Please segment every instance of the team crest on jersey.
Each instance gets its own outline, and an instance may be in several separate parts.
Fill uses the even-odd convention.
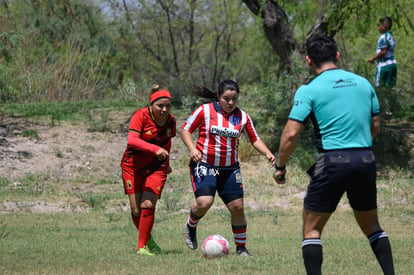
[[[239,125],[240,123],[240,118],[238,117],[233,116],[232,119],[232,124],[235,125]]]
[[[126,185],[127,185],[127,189],[132,189],[132,184],[131,180],[127,180]]]
[[[152,134],[151,130],[147,130],[149,131],[145,132],[146,135],[152,135]]]

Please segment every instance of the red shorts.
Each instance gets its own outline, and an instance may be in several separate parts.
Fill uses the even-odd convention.
[[[167,171],[164,169],[157,170],[150,174],[141,172],[137,172],[132,169],[123,166],[122,170],[122,174],[125,192],[125,194],[134,194],[139,193],[145,191],[153,193],[160,197],[166,181],[167,177]]]

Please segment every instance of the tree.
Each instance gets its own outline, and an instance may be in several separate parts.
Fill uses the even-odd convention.
[[[407,37],[413,37],[408,33],[414,29],[411,19],[414,5],[414,0],[381,1],[363,0],[337,0],[329,1],[323,0],[311,1],[303,0],[299,1],[291,0],[287,1],[261,0],[242,0],[254,14],[263,18],[263,28],[275,52],[280,58],[280,72],[289,72],[279,75],[275,82],[263,87],[266,93],[261,95],[260,102],[263,109],[261,122],[269,125],[265,128],[277,133],[281,127],[273,117],[287,119],[287,114],[278,108],[287,102],[284,97],[291,89],[282,85],[294,87],[301,75],[295,72],[300,66],[295,66],[292,56],[296,52],[304,55],[301,45],[310,37],[317,35],[335,36],[341,50],[341,66],[363,75],[367,73],[367,64],[365,56],[371,56],[372,54],[367,55],[367,34],[373,34],[379,18],[387,15],[392,17],[394,22],[393,32],[403,30],[406,35],[401,32],[398,47],[403,58],[397,60],[399,68],[399,83],[397,89],[391,90],[376,89],[382,107],[387,98],[397,97],[402,103],[405,99],[412,103],[412,90],[413,80],[412,76],[413,50],[412,43]],[[382,127],[381,134],[375,141],[374,146],[378,163],[403,167],[410,166],[408,161],[409,157],[410,140],[407,132],[398,130],[394,122],[390,126],[386,121]],[[299,163],[309,158],[311,136],[308,134],[312,131],[304,131],[308,136],[300,140],[300,147],[307,149],[301,152]],[[305,17],[309,17],[302,22],[307,28],[304,34],[293,31],[296,22]],[[299,42],[293,37],[294,32],[297,37],[303,38]],[[301,16],[301,7],[305,7],[304,16]],[[392,117],[397,119],[399,115],[397,111]],[[375,48],[371,47],[368,51],[372,53]],[[317,5],[318,9],[314,10],[312,5]],[[270,141],[270,148],[276,145]],[[279,85],[282,89],[273,88]],[[289,109],[292,101],[288,101]],[[379,32],[375,32],[375,38]]]
[[[263,50],[255,52],[248,52],[247,48],[251,49],[253,43],[261,46],[265,40],[258,34],[254,16],[237,0],[206,1],[186,0],[148,0],[131,1],[108,0],[114,21],[119,27],[119,42],[127,59],[126,63],[131,64],[131,70],[140,74],[128,75],[124,69],[122,80],[132,78],[138,85],[148,87],[148,83],[157,83],[166,85],[179,91],[189,91],[192,85],[205,85],[213,89],[224,78],[243,79],[247,81],[257,78],[260,73],[260,64],[256,61],[251,63],[250,67],[246,64],[251,60],[258,59],[257,55],[264,55]]]
[[[309,29],[307,37],[324,34],[333,37],[344,28],[345,25],[353,20],[357,17],[361,18],[365,17],[364,22],[370,19],[374,13],[382,10],[395,15],[394,17],[397,22],[414,30],[414,26],[410,18],[402,4],[404,0],[398,0],[380,4],[370,0],[334,0],[332,1],[323,1],[329,3],[325,14],[321,14],[313,25]],[[263,18],[263,28],[269,41],[277,55],[280,57],[280,71],[291,71],[292,62],[291,57],[295,50],[303,51],[294,37],[288,17],[284,9],[275,0],[243,0],[244,3],[254,14]],[[297,5],[303,5],[305,1],[294,1]]]
[[[264,1],[252,0],[243,0],[247,7],[256,15],[260,14],[263,19],[263,27],[267,38],[271,44],[273,49],[280,58],[280,69],[290,71],[289,67],[291,64],[291,58],[292,52],[298,48],[297,42],[292,33],[289,27],[289,24],[287,16],[285,12],[275,1],[271,0],[265,1],[262,9],[261,2]]]

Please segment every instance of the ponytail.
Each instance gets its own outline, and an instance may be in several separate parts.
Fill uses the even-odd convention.
[[[211,102],[217,100],[218,100],[218,98],[217,93],[214,92],[208,89],[207,87],[203,86],[204,87],[197,86],[193,86],[192,93],[194,95],[203,99],[205,100],[201,100],[206,103],[207,102]]]
[[[219,99],[219,98],[226,90],[236,91],[239,95],[240,91],[238,84],[235,81],[231,80],[224,80],[219,84],[218,91],[217,93],[210,90],[206,87],[194,86],[192,90],[192,94],[193,94],[204,99],[203,102],[211,102]]]

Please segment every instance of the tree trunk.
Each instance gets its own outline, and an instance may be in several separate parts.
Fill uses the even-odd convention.
[[[284,10],[273,0],[265,0],[263,9],[262,9],[258,0],[243,0],[247,7],[256,15],[263,17],[263,26],[265,34],[271,44],[273,49],[280,58],[280,62],[279,71],[290,71],[292,53],[297,49],[297,42],[294,38],[290,29],[287,16]]]
[[[290,28],[287,16],[284,10],[280,7],[276,1],[272,0],[266,0],[263,7],[260,6],[262,1],[256,0],[242,0],[245,4],[254,14],[263,18],[263,27],[267,38],[271,44],[274,50],[280,59],[279,73],[285,71],[290,72],[292,63],[291,57],[293,52],[297,50],[304,54],[304,52],[302,48],[295,39]],[[328,34],[327,25],[325,17],[320,17],[315,25],[311,29],[308,34],[308,38],[314,35]],[[330,31],[328,35],[333,36],[335,31]]]

